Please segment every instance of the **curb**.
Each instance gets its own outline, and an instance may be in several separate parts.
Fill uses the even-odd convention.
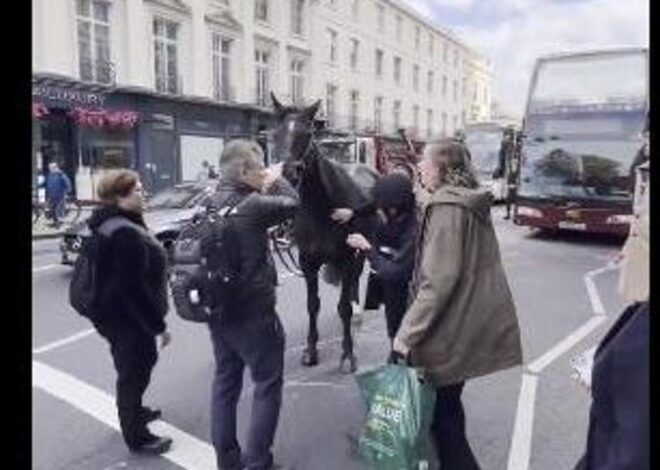
[[[62,230],[61,232],[45,233],[33,233],[32,236],[32,240],[40,240],[57,238],[61,237],[64,233]]]

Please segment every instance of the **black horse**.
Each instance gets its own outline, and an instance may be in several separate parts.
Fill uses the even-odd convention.
[[[283,175],[298,189],[301,200],[301,206],[294,219],[293,234],[298,250],[299,264],[306,283],[309,320],[307,346],[302,355],[302,365],[311,366],[318,364],[318,339],[317,318],[320,310],[319,285],[319,272],[322,266],[339,281],[341,288],[338,311],[343,327],[343,352],[339,366],[343,372],[345,361],[349,361],[349,371],[354,372],[358,366],[353,350],[353,341],[351,331],[352,301],[357,301],[359,280],[364,264],[364,256],[347,246],[346,239],[351,230],[368,234],[373,224],[373,218],[358,216],[344,226],[330,219],[332,211],[341,207],[356,208],[367,202],[369,187],[374,185],[378,174],[364,165],[343,166],[326,158],[315,141],[314,117],[320,105],[320,101],[307,108],[290,107],[281,105],[271,93],[278,121],[273,133],[274,144],[273,153],[275,160],[284,162]]]

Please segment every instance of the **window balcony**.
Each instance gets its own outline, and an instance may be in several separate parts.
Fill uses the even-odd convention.
[[[214,100],[222,102],[236,102],[236,92],[234,87],[228,86],[213,86],[213,96]]]
[[[114,86],[116,82],[116,75],[115,66],[113,62],[101,60],[81,59],[80,62],[80,77],[83,82],[86,82]]]
[[[156,91],[162,93],[177,95],[182,94],[182,76],[156,76]]]

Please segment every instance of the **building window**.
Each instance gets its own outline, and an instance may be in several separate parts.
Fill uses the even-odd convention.
[[[394,60],[394,80],[396,84],[400,84],[401,82],[401,67],[402,61],[400,57],[395,57]]]
[[[448,48],[448,44],[445,42],[443,45],[443,59],[444,63],[448,63],[448,54],[449,56]]]
[[[443,97],[446,97],[447,93],[448,81],[447,76],[443,76],[442,79],[442,93]]]
[[[462,94],[465,99],[467,96],[468,91],[467,90],[467,79],[468,78],[464,77],[462,79]]]
[[[413,70],[413,87],[414,91],[419,91],[419,75],[420,69],[418,65],[414,65]]]
[[[383,100],[383,96],[377,96],[374,101],[374,126],[376,132],[381,132],[382,128],[382,120]]]
[[[351,70],[355,71],[357,68],[359,49],[359,41],[356,39],[351,39],[350,65],[351,69]]]
[[[448,113],[444,112],[442,114],[442,136],[445,137],[447,136],[447,114]]]
[[[419,133],[419,107],[420,106],[417,105],[413,106],[413,126],[415,133]]]
[[[331,63],[335,63],[337,59],[337,32],[328,28],[329,48],[329,60]]]
[[[467,111],[463,110],[461,115],[461,119],[462,127],[464,128],[466,124],[466,112]]]
[[[337,86],[333,84],[327,84],[326,89],[326,114],[327,122],[329,127],[334,127],[336,124],[336,106]]]
[[[396,20],[396,38],[399,42],[401,40],[402,34],[402,21],[403,21],[401,16],[397,15]]]
[[[380,4],[376,4],[377,10],[377,19],[378,31],[380,32],[384,32],[385,30],[385,12],[384,5]]]
[[[428,52],[430,57],[433,57],[434,51],[434,39],[432,33],[429,33],[429,47]]]
[[[109,3],[102,1],[77,0],[77,27],[79,62],[79,71],[81,80],[107,84],[114,83],[114,70],[110,60]]]
[[[428,93],[432,93],[433,91],[434,74],[433,71],[428,71],[427,78],[427,89]]]
[[[400,128],[401,106],[401,101],[399,100],[395,100],[393,106],[393,116],[394,130],[396,131]]]
[[[415,29],[415,49],[419,51],[420,43],[421,31],[419,26],[416,26]]]
[[[458,117],[455,113],[453,116],[453,130],[454,134],[459,128],[458,127]]]
[[[291,91],[292,103],[297,104],[302,103],[304,99],[304,60],[299,58],[292,59],[290,64],[291,80]]]
[[[293,34],[301,36],[304,34],[304,30],[303,25],[305,0],[291,0],[291,29]]]
[[[267,106],[268,102],[268,95],[270,91],[270,70],[270,52],[262,49],[256,49],[255,52],[256,86],[257,84],[256,93],[256,100],[258,105],[263,106]]]
[[[484,85],[483,94],[484,104],[487,104],[488,102],[488,90]]]
[[[382,50],[378,49],[376,51],[376,68],[375,72],[377,77],[381,78],[383,74],[383,63],[384,53]]]
[[[478,99],[478,86],[475,82],[473,89],[473,102],[476,103],[477,103]]]
[[[255,0],[255,19],[259,21],[268,22],[269,20],[269,0]]]
[[[459,63],[459,54],[458,50],[455,50],[454,53],[454,62],[453,64],[454,68],[457,68]]]
[[[457,80],[454,80],[453,83],[453,97],[454,101],[458,101],[458,84]]]
[[[213,76],[214,96],[216,100],[228,101],[233,99],[233,91],[231,88],[231,59],[232,45],[233,41],[218,34],[214,34],[212,40],[212,54]]]
[[[431,138],[433,134],[433,112],[430,108],[427,111],[427,138]]]
[[[160,92],[171,93],[179,93],[181,89],[178,77],[177,40],[179,24],[163,18],[157,17],[153,21],[153,27],[155,54],[155,66],[156,90]]]
[[[359,95],[359,91],[355,90],[350,91],[349,116],[349,126],[351,130],[356,130],[358,126],[358,115]]]

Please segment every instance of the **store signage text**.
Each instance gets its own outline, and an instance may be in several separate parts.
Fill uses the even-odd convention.
[[[56,87],[46,86],[34,86],[32,90],[32,96],[38,98],[51,100],[62,101],[70,103],[81,104],[96,106],[103,106],[105,100],[105,96],[101,94],[75,90],[69,90]]]

